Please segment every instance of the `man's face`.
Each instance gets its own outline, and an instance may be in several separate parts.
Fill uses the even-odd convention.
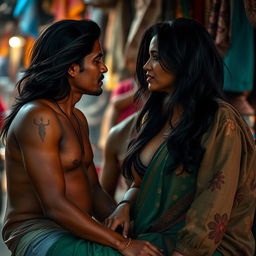
[[[70,75],[73,77],[69,80],[72,88],[79,91],[79,93],[91,95],[99,95],[102,93],[103,77],[104,79],[103,73],[106,73],[108,70],[102,59],[103,54],[101,46],[99,41],[97,40],[96,40],[93,46],[92,52],[87,55],[84,57],[82,67],[83,65],[83,71],[80,71],[80,67],[76,64],[75,69],[79,72],[76,72],[74,76]]]

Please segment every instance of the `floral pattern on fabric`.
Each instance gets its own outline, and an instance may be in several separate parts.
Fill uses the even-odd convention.
[[[234,200],[234,204],[237,206],[239,206],[239,204],[243,201],[244,197],[244,194],[242,193],[242,189],[238,189],[235,196]]]
[[[224,176],[222,171],[220,171],[216,173],[213,178],[209,185],[209,189],[213,192],[216,190],[221,190],[222,183],[223,184],[225,184],[225,180],[224,182],[225,177],[226,176]]]
[[[228,221],[228,216],[227,214],[223,214],[222,216],[219,214],[215,214],[214,219],[214,221],[209,222],[207,226],[211,230],[209,234],[208,233],[208,238],[212,240],[214,240],[215,244],[217,244],[221,241],[223,236],[226,229],[226,228]]]
[[[251,182],[250,186],[251,190],[251,191],[255,191],[256,189],[256,179],[254,178]]]
[[[233,136],[234,134],[235,129],[236,127],[234,121],[230,119],[227,119],[225,124],[226,128],[226,132],[225,135],[228,136]]]
[[[255,241],[251,231],[252,229],[251,225],[255,214],[256,184],[256,165],[255,144],[247,125],[235,108],[223,101],[219,101],[220,107],[216,115],[215,120],[210,130],[203,136],[201,144],[205,151],[203,158],[198,171],[196,193],[190,208],[187,214],[185,225],[178,233],[175,249],[184,255],[198,256],[213,255],[223,255],[250,256],[254,255],[255,249]]]

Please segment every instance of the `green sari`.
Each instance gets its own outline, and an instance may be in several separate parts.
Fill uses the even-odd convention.
[[[166,141],[159,148],[155,154],[144,176],[133,213],[134,221],[134,234],[137,239],[148,240],[165,251],[166,255],[174,249],[177,235],[177,232],[184,226],[185,220],[185,215],[190,205],[194,195],[196,180],[196,171],[192,174],[179,174],[178,171],[174,172],[167,172],[172,162],[170,155],[167,148]]]
[[[173,160],[168,151],[166,141],[159,148],[153,157],[144,176],[133,213],[134,223],[134,238],[142,240],[147,240],[164,250],[164,255],[169,255],[175,248],[177,233],[184,227],[186,214],[194,198],[196,185],[197,171],[194,170],[192,174],[185,173],[181,173],[181,168],[171,173],[169,170]],[[214,255],[223,255],[216,251]]]
[[[85,240],[68,233],[60,238],[49,250],[46,255],[47,256],[84,256],[88,255],[103,256],[110,256],[121,255],[119,252],[110,247],[109,247],[96,243]]]

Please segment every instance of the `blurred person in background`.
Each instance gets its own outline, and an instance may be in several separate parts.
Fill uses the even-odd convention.
[[[121,168],[123,160],[127,152],[129,143],[133,136],[134,129],[137,117],[137,113],[135,113],[124,120],[111,128],[108,136],[106,142],[104,150],[102,168],[100,176],[100,183],[102,187],[113,199],[118,200],[123,194],[127,189],[127,185],[122,175]]]
[[[135,113],[142,107],[142,100],[140,99],[135,100],[134,96],[137,89],[136,82],[134,76],[135,75],[136,63],[130,62],[126,64],[130,74],[130,78],[128,78],[119,82],[111,94],[109,103],[105,111],[104,120],[102,123],[100,146],[102,149],[102,167],[99,174],[100,178],[100,182],[104,190],[116,200],[118,200],[123,194],[127,188],[127,184],[121,173],[121,166],[123,158],[126,152],[132,131],[132,129],[136,115]]]

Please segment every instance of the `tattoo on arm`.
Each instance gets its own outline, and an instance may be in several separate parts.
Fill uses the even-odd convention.
[[[33,124],[37,126],[38,126],[38,133],[43,143],[46,133],[46,125],[47,127],[50,123],[49,119],[48,122],[49,123],[44,123],[43,120],[43,116],[42,118],[41,116],[40,121],[38,124],[34,118],[33,120]]]

